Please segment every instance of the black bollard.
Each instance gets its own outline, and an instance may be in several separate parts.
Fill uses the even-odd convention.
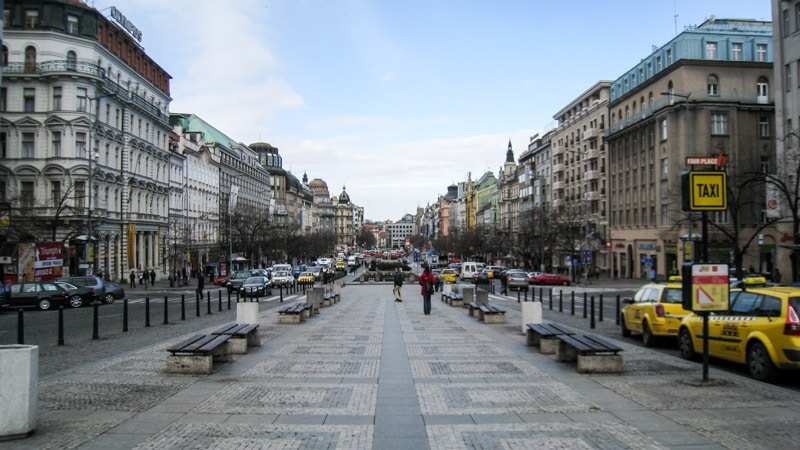
[[[150,301],[149,297],[146,297],[145,306],[145,327],[149,327],[151,326],[150,319]]]
[[[603,304],[603,294],[600,294],[599,297],[599,321],[602,322],[603,322],[604,317]]]
[[[221,312],[223,311],[222,304],[222,298],[221,293],[222,292],[218,291],[218,311]]]
[[[560,290],[559,293],[559,307],[558,309],[559,313],[563,313],[563,291]]]
[[[196,299],[196,317],[199,317],[200,315],[200,301],[199,292],[196,291],[195,295]]]
[[[64,308],[62,304],[59,308],[58,329],[58,345],[61,346],[65,345],[64,336]]]
[[[206,298],[207,302],[207,313],[208,315],[212,314],[212,312],[210,300],[210,292],[207,292]]]
[[[571,315],[574,316],[575,314],[575,295],[574,291],[571,291]]]
[[[123,326],[122,331],[124,332],[128,332],[128,300],[127,298],[123,300]]]
[[[620,299],[620,295],[616,295],[616,306],[615,323],[616,325],[620,325],[621,316],[620,311],[621,304]]]
[[[594,308],[595,304],[594,300],[594,296],[591,296],[591,312],[590,325],[590,329],[595,329],[595,310]]]
[[[236,292],[236,303],[238,304],[240,301],[240,295],[238,289]]]
[[[517,300],[519,304],[521,301],[521,291],[519,290],[516,292],[518,293],[518,297]]]
[[[279,286],[280,298],[280,302],[282,302],[284,301],[283,296],[283,290],[282,286]]]
[[[583,294],[583,318],[587,318],[588,311],[587,308],[588,307],[587,302],[587,294],[585,291]]]
[[[17,344],[24,345],[24,328],[23,309],[19,307],[18,312],[17,335]]]
[[[228,293],[227,298],[227,309],[230,310],[231,308],[231,300],[230,293]],[[221,292],[220,290],[220,294],[221,296]]]
[[[549,310],[552,311],[553,309],[553,293],[552,289],[549,289]]]
[[[93,304],[93,331],[92,340],[99,340],[99,302],[95,301]]]
[[[163,323],[164,325],[168,325],[169,324],[168,313],[168,297],[166,296],[165,295],[164,300]]]

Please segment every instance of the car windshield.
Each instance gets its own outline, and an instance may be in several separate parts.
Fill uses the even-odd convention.
[[[259,276],[257,277],[250,277],[246,279],[245,284],[259,284],[264,282],[264,277]]]
[[[276,272],[274,276],[277,277],[286,277],[290,276],[288,272],[282,271],[280,272]]]
[[[682,303],[682,289],[665,289],[663,297],[662,303],[674,304],[678,304]]]

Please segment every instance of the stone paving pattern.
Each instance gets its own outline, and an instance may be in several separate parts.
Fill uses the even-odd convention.
[[[49,448],[230,449],[317,449],[428,448],[435,449],[636,448],[797,448],[796,425],[800,420],[800,394],[711,368],[711,382],[700,382],[698,365],[620,341],[625,361],[622,375],[588,375],[576,373],[575,363],[559,363],[525,344],[520,313],[512,307],[516,300],[492,296],[489,300],[507,308],[508,324],[486,325],[468,316],[467,309],[448,306],[434,297],[432,315],[424,316],[416,285],[404,287],[404,303],[393,302],[390,285],[349,285],[342,289],[342,300],[299,325],[277,324],[276,309],[262,309],[260,327],[262,345],[228,364],[216,364],[213,375],[176,375],[164,373],[168,346],[185,338],[186,334],[169,336],[163,342],[41,378],[39,389],[39,422],[33,435],[26,439],[1,443],[0,447],[11,449]],[[217,325],[191,333],[213,331]]]

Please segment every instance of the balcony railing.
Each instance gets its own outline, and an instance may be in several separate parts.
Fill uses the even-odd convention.
[[[97,77],[105,77],[105,70],[95,64],[86,62],[63,60],[53,60],[39,63],[9,63],[1,68],[4,75],[19,74],[44,75],[51,75],[57,73],[77,73]]]

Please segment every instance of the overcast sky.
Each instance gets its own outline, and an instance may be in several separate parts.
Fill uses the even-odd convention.
[[[108,17],[113,5],[141,31],[144,51],[172,76],[170,112],[195,113],[233,139],[242,143],[267,142],[280,149],[285,168],[298,177],[321,178],[337,196],[345,186],[352,202],[364,207],[366,219],[395,220],[437,199],[451,184],[480,177],[488,169],[496,174],[504,161],[509,139],[517,158],[527,147],[529,137],[551,125],[554,114],[597,81],[615,79],[689,25],[698,25],[709,17],[771,20],[770,0],[573,0],[372,0],[86,0]]]

